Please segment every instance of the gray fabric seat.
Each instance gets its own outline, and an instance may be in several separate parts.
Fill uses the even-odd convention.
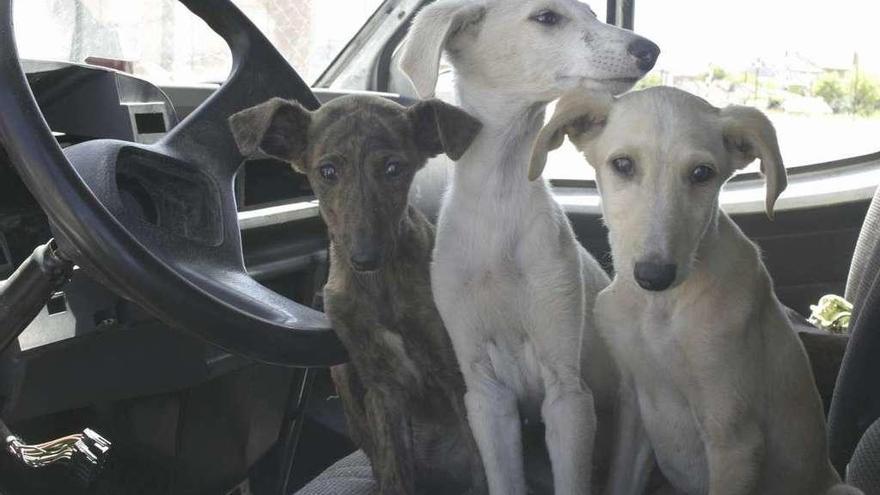
[[[375,493],[377,487],[372,474],[370,462],[366,455],[359,450],[332,465],[294,495],[366,495]],[[525,463],[529,495],[549,495],[553,493],[552,474],[546,450],[544,446],[544,430],[542,426],[524,426],[522,437],[525,451]]]
[[[840,473],[848,471],[850,477],[856,476],[859,481],[880,479],[880,463],[874,461],[880,458],[880,432],[876,426],[880,413],[880,358],[880,271],[880,189],[878,189],[868,213],[857,245],[847,286],[847,297],[855,304],[849,331],[850,337],[834,393],[829,419],[829,445],[831,460]],[[866,493],[880,493],[876,485],[871,489],[866,489]]]
[[[880,419],[867,430],[859,442],[848,466],[846,479],[848,483],[860,489],[867,495],[880,494]]]
[[[296,495],[366,495],[374,493],[376,489],[376,484],[373,477],[369,460],[363,451],[358,450],[334,464],[296,493]]]

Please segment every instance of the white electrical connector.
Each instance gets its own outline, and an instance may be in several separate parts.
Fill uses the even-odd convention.
[[[4,423],[0,420],[0,435],[4,438],[8,452],[28,467],[35,468],[41,468],[57,463],[67,465],[82,482],[89,483],[94,479],[102,467],[111,446],[110,442],[91,429],[86,429],[80,434],[71,435],[36,445],[29,445],[22,442],[18,437],[14,435]]]

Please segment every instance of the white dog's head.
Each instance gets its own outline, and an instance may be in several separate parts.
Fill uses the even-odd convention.
[[[677,89],[661,87],[630,93],[616,99],[605,93],[576,92],[560,99],[555,114],[536,140],[529,176],[533,179],[541,175],[548,150],[558,148],[566,133],[596,170],[605,221],[608,226],[616,273],[623,278],[631,277],[644,289],[658,291],[680,284],[690,274],[704,235],[717,219],[719,193],[723,184],[735,171],[760,158],[766,181],[766,210],[771,219],[775,201],[785,188],[787,180],[774,128],[766,116],[756,109],[736,106],[719,109],[697,97]]]
[[[438,76],[441,53],[446,49],[459,77],[501,94],[515,95],[538,102],[554,100],[566,91],[579,87],[605,90],[617,94],[629,89],[654,66],[660,51],[654,43],[631,32],[604,23],[597,18],[588,5],[577,0],[439,0],[420,11],[415,19],[404,46],[400,66],[403,72],[410,78],[420,97],[425,98],[433,95]]]

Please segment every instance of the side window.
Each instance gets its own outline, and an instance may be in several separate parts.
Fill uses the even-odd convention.
[[[635,4],[635,31],[655,41],[663,50],[655,68],[638,86],[670,85],[697,94],[718,107],[734,104],[753,106],[765,111],[776,126],[784,160],[788,168],[828,162],[880,152],[880,49],[876,37],[876,21],[880,16],[880,3],[857,0],[823,0],[807,4],[797,0],[739,0],[734,8],[717,0],[644,0]],[[545,176],[557,179],[593,179],[593,168],[576,166],[576,152],[567,142],[562,152],[553,154]],[[757,171],[757,163],[745,171]]]
[[[789,168],[860,156],[880,151],[880,50],[876,38],[876,22],[880,15],[880,3],[857,0],[823,0],[806,4],[797,0],[742,0],[731,10],[715,0],[648,0],[637,4],[635,16],[636,31],[657,41],[664,51],[655,70],[642,82],[642,86],[662,84],[678,87],[701,96],[717,106],[736,104],[754,106],[766,112],[776,126],[784,160]]]

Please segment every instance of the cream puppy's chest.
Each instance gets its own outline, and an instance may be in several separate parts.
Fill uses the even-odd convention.
[[[597,300],[597,315],[601,332],[606,338],[616,359],[631,378],[637,392],[639,410],[658,463],[666,476],[677,487],[689,493],[707,493],[708,465],[701,436],[686,394],[695,384],[689,373],[689,367],[680,330],[668,312],[645,303],[622,304],[618,301],[639,301],[639,298],[610,297],[604,292]]]

